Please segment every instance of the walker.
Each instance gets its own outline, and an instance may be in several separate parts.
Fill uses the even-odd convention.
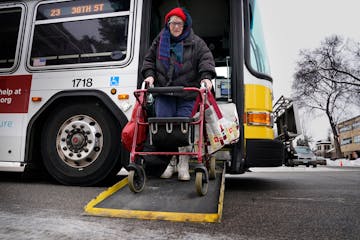
[[[146,177],[141,156],[148,155],[188,155],[197,158],[197,162],[194,168],[195,174],[195,183],[196,191],[199,196],[207,195],[209,179],[214,179],[216,174],[215,171],[215,158],[208,154],[206,145],[207,137],[204,116],[207,89],[202,84],[202,88],[175,86],[177,87],[155,87],[146,89],[144,83],[142,88],[135,91],[134,95],[142,107],[138,109],[135,127],[135,131],[130,156],[130,163],[128,167],[129,172],[128,179],[128,184],[131,191],[135,193],[141,192],[145,188]],[[146,111],[145,107],[147,97],[154,95],[175,95],[186,91],[196,92],[199,97],[195,104],[199,112],[193,117],[148,117],[145,116],[145,121],[139,121],[140,111]],[[178,147],[189,146],[190,144],[192,150],[188,152],[146,152],[136,151],[136,146],[138,129],[140,125],[145,125],[148,129],[151,145],[159,146],[170,145]],[[198,138],[195,140],[196,130]]]

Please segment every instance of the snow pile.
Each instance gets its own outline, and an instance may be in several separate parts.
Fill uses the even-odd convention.
[[[338,159],[334,160],[326,159],[327,165],[328,166],[335,166],[339,167],[343,166],[344,167],[360,167],[360,158],[359,158],[355,160],[342,159]]]

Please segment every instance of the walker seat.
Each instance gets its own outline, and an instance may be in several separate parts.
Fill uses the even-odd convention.
[[[150,138],[150,144],[156,146],[172,146],[179,147],[186,146],[190,145],[194,143],[194,124],[191,123],[195,122],[193,118],[185,117],[151,117],[153,118],[148,118]]]

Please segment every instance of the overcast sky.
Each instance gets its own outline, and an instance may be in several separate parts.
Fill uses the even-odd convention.
[[[360,0],[261,0],[257,1],[262,4],[260,10],[261,12],[265,39],[274,83],[273,87],[275,101],[282,95],[289,98],[291,94],[291,86],[296,63],[300,49],[313,49],[319,47],[321,42],[327,37],[336,34],[360,42]],[[306,131],[310,133],[316,140],[324,139],[327,135],[327,130],[329,127],[327,118],[322,117],[316,117],[318,118],[308,123]],[[360,114],[357,107],[357,114]]]

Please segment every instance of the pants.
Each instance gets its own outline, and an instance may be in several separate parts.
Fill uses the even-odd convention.
[[[191,117],[191,115],[195,102],[195,100],[185,100],[179,97],[169,96],[164,95],[160,95],[155,98],[155,112],[157,117]]]
[[[192,100],[186,101],[181,98],[172,96],[160,95],[155,98],[155,112],[157,117],[190,117],[196,100]],[[147,176],[154,176],[159,177],[164,171],[168,165],[170,160],[173,156],[164,155],[166,156],[156,155],[150,155],[146,156],[142,156],[146,164],[145,171]],[[158,147],[150,145],[149,142],[149,134],[145,143],[143,151],[150,151],[148,152],[156,151],[161,151],[174,152],[178,151],[178,147],[170,146],[158,150]]]

